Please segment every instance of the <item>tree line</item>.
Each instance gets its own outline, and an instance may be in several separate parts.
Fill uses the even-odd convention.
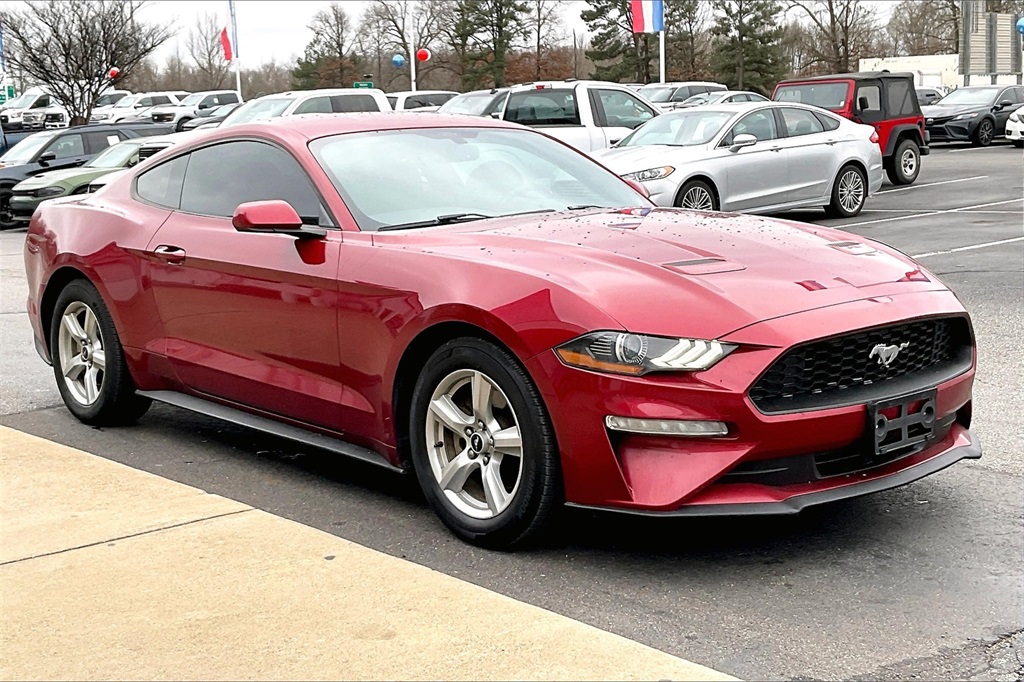
[[[348,86],[367,77],[384,90],[409,89],[409,64],[396,68],[391,59],[399,53],[409,60],[412,46],[430,48],[433,58],[417,65],[418,88],[468,90],[546,79],[585,78],[644,83],[658,78],[658,35],[633,33],[630,0],[587,0],[581,12],[587,35],[580,35],[565,26],[566,0],[373,0],[360,15],[351,14],[348,3],[334,2],[314,14],[309,25],[313,37],[294,64],[270,62],[242,70],[242,89],[246,98],[281,90]],[[884,21],[875,5],[862,0],[665,0],[667,75],[670,80],[714,80],[735,88],[769,93],[776,82],[786,76],[856,71],[862,57],[958,53],[961,31],[960,0],[903,0],[893,5]],[[73,104],[72,117],[86,117],[99,91],[109,83],[103,74],[113,64],[122,69],[117,83],[135,90],[191,90],[231,88],[235,82],[220,45],[221,24],[213,14],[199,17],[163,65],[152,60],[152,52],[177,33],[173,28],[149,24],[139,17],[139,0],[37,0],[0,14],[9,65],[23,78],[52,86],[59,99]],[[986,0],[986,11],[1024,13],[1024,0]]]

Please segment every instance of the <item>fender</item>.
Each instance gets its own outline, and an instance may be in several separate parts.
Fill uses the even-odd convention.
[[[912,135],[915,142],[919,145],[922,156],[928,154],[928,149],[925,145],[920,128],[913,124],[899,124],[890,128],[886,149],[884,151],[883,158],[890,158],[894,152],[898,141],[901,135],[908,132]]]

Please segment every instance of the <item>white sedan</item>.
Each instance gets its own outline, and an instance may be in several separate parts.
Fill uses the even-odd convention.
[[[1019,148],[1024,147],[1024,108],[1010,114],[1007,121],[1005,131],[1005,137],[1013,142],[1014,145]]]
[[[594,152],[591,156],[620,176],[642,183],[658,206],[741,212],[771,212],[810,207],[823,207],[834,217],[851,217],[861,212],[867,198],[879,190],[883,176],[882,159],[874,128],[837,117],[816,107],[780,102],[751,102],[697,107],[655,117],[635,130],[614,147]]]

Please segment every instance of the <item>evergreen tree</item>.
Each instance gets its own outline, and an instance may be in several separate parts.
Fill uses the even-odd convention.
[[[495,87],[503,87],[507,85],[506,70],[509,54],[519,41],[527,35],[529,27],[528,20],[530,6],[523,0],[465,0],[464,5],[469,25],[475,28],[474,40],[478,52],[485,56],[484,61],[476,63],[479,71],[489,76]]]
[[[668,81],[685,80],[703,80],[709,75],[709,48],[706,27],[709,11],[708,3],[701,0],[673,0],[665,3],[666,48],[667,76]]]
[[[633,34],[632,28],[631,0],[588,0],[589,7],[581,12],[581,18],[586,23],[591,36],[591,49],[586,52],[587,56],[597,64],[592,78],[617,82],[626,80],[644,83],[651,82],[652,58],[657,49],[657,34]]]
[[[758,91],[768,95],[779,80],[785,76],[786,68],[782,39],[784,28],[781,19],[781,5],[774,0],[712,0],[716,18],[712,31],[714,38],[712,68],[720,80],[732,88]]]

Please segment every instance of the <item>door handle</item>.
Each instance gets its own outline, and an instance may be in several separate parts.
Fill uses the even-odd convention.
[[[186,254],[185,250],[180,247],[169,245],[160,245],[155,248],[152,253],[160,259],[170,263],[180,263],[185,260]]]
[[[834,139],[830,139],[826,141],[826,143],[827,145],[832,146],[836,144],[837,142],[838,141]]]
[[[621,137],[620,139],[609,140],[609,146],[613,146],[619,142],[621,141]]]
[[[775,152],[780,152],[781,150],[781,148],[777,146],[776,147],[772,147],[771,146],[770,151]]]

